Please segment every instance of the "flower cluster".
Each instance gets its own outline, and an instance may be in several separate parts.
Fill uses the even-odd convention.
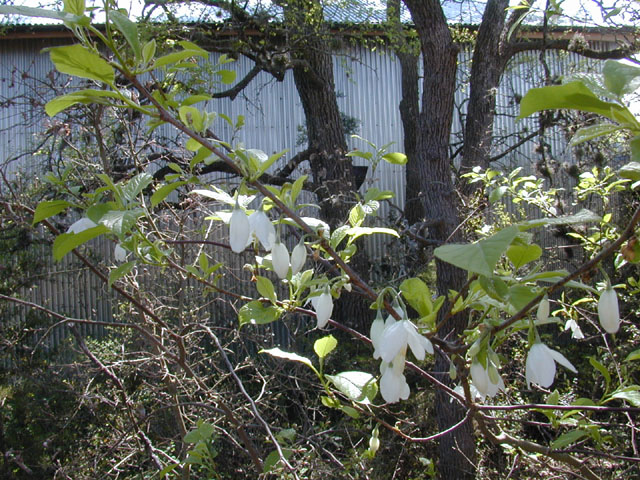
[[[381,373],[380,386],[380,392],[385,401],[391,403],[397,402],[401,399],[407,399],[410,393],[408,384],[403,373],[407,349],[408,346],[417,360],[424,360],[426,353],[434,354],[433,347],[430,341],[419,333],[416,327],[408,318],[405,311],[396,304],[393,309],[403,318],[398,321],[390,314],[385,321],[379,312],[371,327],[370,336],[374,349],[374,358],[382,360],[380,368]]]

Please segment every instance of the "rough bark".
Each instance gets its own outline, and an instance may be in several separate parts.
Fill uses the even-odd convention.
[[[489,0],[486,5],[481,24],[479,28],[473,55],[470,79],[470,93],[464,135],[463,155],[460,174],[470,172],[475,166],[488,167],[493,138],[493,127],[496,104],[496,96],[501,77],[508,59],[505,49],[504,27],[507,14],[508,0]],[[463,191],[471,192],[469,184],[463,184]]]
[[[435,0],[404,0],[413,18],[421,45],[424,71],[421,109],[418,119],[418,127],[416,160],[424,208],[430,225],[429,236],[435,240],[444,241],[457,239],[450,237],[459,223],[457,211],[458,203],[452,179],[448,149],[452,120],[458,49],[454,44],[439,2]],[[467,422],[457,429],[440,438],[439,475],[441,479],[471,479],[475,477],[475,443],[471,424]],[[437,261],[437,286],[440,294],[446,295],[449,289],[461,290],[466,277],[464,272],[448,264]],[[436,414],[439,427],[442,431],[463,419],[465,413],[450,401],[446,394],[438,392],[436,396]],[[451,341],[461,334],[466,325],[466,318],[454,315],[437,334]],[[448,375],[449,359],[439,354],[436,358],[435,373],[442,381],[450,382]]]

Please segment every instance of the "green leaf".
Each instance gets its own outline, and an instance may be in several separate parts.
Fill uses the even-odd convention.
[[[601,222],[601,217],[587,209],[583,209],[573,215],[550,218],[534,219],[517,224],[519,228],[524,231],[532,228],[544,226],[580,224],[596,222]]]
[[[571,140],[570,144],[574,146],[601,136],[609,135],[618,131],[622,130],[622,127],[618,125],[610,123],[602,123],[581,128],[576,131]]]
[[[583,437],[587,436],[587,432],[583,430],[573,430],[563,434],[551,443],[551,448],[555,450],[563,448],[574,443]]]
[[[144,214],[144,210],[141,208],[136,208],[131,210],[112,210],[104,214],[100,220],[100,223],[118,236],[122,236],[130,231],[135,224],[138,218]]]
[[[236,72],[232,70],[230,70],[223,69],[215,72],[219,77],[220,75],[220,79],[223,84],[233,84],[236,78]]]
[[[345,395],[351,400],[365,404],[370,404],[374,399],[379,391],[375,377],[369,373],[357,371],[348,371],[333,375],[325,375],[339,391]]]
[[[388,153],[383,155],[382,158],[386,161],[391,164],[400,165],[405,165],[407,162],[407,157],[405,154],[397,152],[391,152],[393,153]]]
[[[337,340],[331,335],[329,335],[315,341],[313,347],[315,352],[319,358],[324,359],[329,353],[335,349],[337,345]]]
[[[143,172],[132,177],[126,184],[122,186],[121,190],[123,199],[129,202],[135,200],[138,195],[144,191],[153,181],[153,177],[150,173]]]
[[[112,10],[110,13],[110,18],[115,26],[122,34],[125,38],[127,42],[131,47],[137,61],[142,58],[142,48],[139,39],[137,25],[128,18],[128,16],[117,10]]]
[[[637,349],[628,354],[624,361],[626,362],[640,360],[640,349]]]
[[[87,89],[56,97],[45,104],[45,112],[51,117],[78,103],[85,104],[114,104],[108,99],[121,99],[120,95],[116,92],[105,90]]]
[[[490,203],[492,204],[498,201],[506,194],[508,190],[508,186],[499,186],[491,191],[488,198]]]
[[[157,46],[155,40],[156,39],[152,39],[146,43],[142,48],[142,59],[144,64],[149,64],[155,55]]]
[[[154,207],[161,203],[170,194],[178,188],[189,183],[186,181],[178,181],[172,183],[163,185],[155,191],[150,200],[152,207]]]
[[[35,225],[41,221],[51,217],[65,210],[72,205],[71,203],[63,200],[54,200],[52,201],[44,201],[39,203],[36,208],[34,214],[32,225]]]
[[[432,313],[433,309],[433,305],[431,300],[432,294],[427,285],[420,279],[413,277],[405,280],[401,283],[399,288],[403,296],[410,306],[416,310],[422,318]]]
[[[640,181],[640,162],[633,161],[628,163],[619,169],[619,176],[632,180],[634,182]]]
[[[538,292],[536,288],[525,285],[515,285],[509,288],[508,296],[508,300],[510,304],[514,306],[516,310],[520,310],[524,307],[538,295]]]
[[[273,450],[269,454],[264,461],[263,466],[263,473],[269,473],[281,460],[281,459],[277,450]],[[283,455],[287,461],[291,457],[293,453],[292,449],[285,448],[281,448]]]
[[[623,387],[619,389],[612,393],[607,401],[614,399],[620,399],[629,402],[632,406],[636,407],[640,407],[640,392],[638,392],[639,387],[636,385],[628,387]]]
[[[268,299],[274,303],[278,300],[275,291],[274,285],[268,278],[261,276],[256,276],[256,284],[258,292],[264,297]]]
[[[68,12],[48,10],[44,9],[22,6],[0,5],[0,14],[17,15],[29,17],[46,18],[61,20],[69,23],[83,25],[85,26],[90,24],[90,19],[87,17],[75,15]]]
[[[542,254],[542,249],[537,245],[534,244],[530,245],[511,245],[507,250],[506,254],[509,259],[516,269],[518,269],[527,264],[540,258]]]
[[[86,6],[84,0],[64,0],[63,11],[74,15],[81,16],[84,14]]]
[[[180,51],[171,53],[158,58],[155,62],[153,66],[156,68],[176,63],[181,61],[195,56],[199,56],[205,58],[208,56],[206,51],[200,49],[196,50],[188,49]]]
[[[53,255],[55,260],[59,261],[68,253],[79,246],[105,233],[108,233],[108,229],[102,225],[97,226],[78,233],[64,233],[57,236],[54,241],[53,246]]]
[[[239,324],[240,327],[247,324],[260,325],[271,323],[277,320],[282,312],[282,310],[272,305],[266,305],[256,299],[242,306],[238,312]]]
[[[361,204],[358,203],[350,210],[348,218],[349,222],[352,227],[359,227],[362,223],[366,217],[366,214]]]
[[[114,70],[107,61],[83,46],[78,44],[68,46],[54,47],[49,50],[51,60],[60,72],[75,76],[92,80],[110,85],[113,85],[115,77]]]
[[[125,263],[110,271],[108,281],[108,286],[111,287],[116,281],[129,273],[137,263],[134,261],[129,262]]]
[[[595,358],[592,355],[589,359],[590,364],[598,371],[602,374],[605,380],[606,384],[606,390],[608,390],[611,382],[611,376],[609,372],[606,367]]]
[[[286,352],[277,347],[265,350],[261,350],[259,353],[266,353],[274,357],[302,363],[310,367],[315,370],[311,362],[308,358],[301,356],[295,353]]]
[[[606,117],[616,121],[613,112],[626,116],[625,108],[616,103],[608,102],[600,100],[591,90],[580,81],[574,81],[563,85],[542,87],[530,89],[520,102],[520,113],[518,118],[521,119],[539,111],[557,109],[575,109],[595,113]]]
[[[614,60],[610,59],[605,61],[604,67],[602,71],[606,88],[617,96],[620,97],[626,94],[634,92],[640,85],[640,67],[623,60]]]
[[[495,268],[502,255],[519,233],[519,228],[515,226],[511,226],[501,230],[492,236],[478,241],[471,244],[456,244],[446,245],[439,247],[434,250],[434,255],[441,260],[473,273],[477,273],[488,277],[492,276]]]
[[[394,230],[389,228],[375,227],[352,227],[347,230],[346,233],[350,238],[348,243],[351,244],[358,238],[365,235],[379,234],[385,234],[393,236],[399,238],[399,234]]]

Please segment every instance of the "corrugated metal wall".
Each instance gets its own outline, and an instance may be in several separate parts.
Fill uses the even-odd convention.
[[[42,48],[54,44],[46,40],[0,41],[0,165],[10,174],[20,167],[29,175],[37,173],[48,160],[42,157],[22,154],[33,150],[40,138],[36,135],[49,128],[51,121],[43,115],[43,105],[53,95],[50,87],[52,66],[47,55],[40,53]],[[392,142],[391,150],[403,151],[402,128],[398,108],[401,95],[400,69],[394,55],[382,49],[355,48],[335,56],[335,78],[340,106],[344,113],[360,120],[358,134],[380,146]],[[228,99],[212,101],[209,108],[233,118],[244,115],[247,122],[237,138],[247,147],[263,149],[267,154],[289,149],[285,161],[303,147],[296,145],[300,127],[304,124],[303,112],[290,72],[281,83],[263,72],[234,102]],[[49,266],[37,286],[24,293],[30,299],[74,317],[106,319],[111,317],[107,290],[76,263],[70,260],[58,264],[48,261]],[[536,54],[521,54],[511,62],[498,93],[498,113],[495,126],[496,136],[502,138],[496,145],[496,153],[517,141],[519,131],[525,126],[531,131],[535,126],[535,119],[527,119],[517,124],[513,121],[517,113],[517,97],[524,95],[528,89],[543,82],[544,75]],[[373,176],[370,172],[365,185],[396,192],[396,205],[401,208],[404,201],[404,172],[402,167],[382,162]],[[466,106],[470,52],[464,49],[460,55],[459,83],[455,101],[460,110],[453,117],[452,152],[462,137],[462,123]],[[553,75],[561,75],[598,66],[575,55],[547,52],[546,58]],[[535,157],[535,141],[530,141],[499,161],[506,169],[521,166],[531,167],[531,159]],[[561,132],[550,130],[547,134],[556,154],[560,152],[570,162],[571,156]],[[369,239],[368,249],[374,258],[385,254],[385,239]],[[252,66],[248,60],[242,59],[227,67],[236,70],[240,79]],[[221,138],[228,139],[231,135],[230,127],[221,121],[213,126]],[[367,145],[359,139],[349,139],[349,147],[367,150]],[[243,267],[237,257],[226,256],[236,271]],[[158,132],[169,137],[176,136],[170,129],[164,128]],[[102,242],[102,248],[110,252],[114,244]],[[220,236],[224,235],[224,228],[216,228]],[[380,215],[387,215],[390,211],[385,207]],[[357,163],[364,165],[364,161],[358,158]],[[253,287],[246,285],[241,290]]]

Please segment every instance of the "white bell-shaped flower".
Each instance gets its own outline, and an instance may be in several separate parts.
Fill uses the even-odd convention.
[[[303,242],[301,241],[294,248],[291,254],[291,265],[292,275],[294,275],[301,271],[306,261],[307,253],[306,248]]]
[[[244,251],[250,239],[251,228],[249,222],[249,220],[245,212],[241,209],[237,203],[236,204],[229,221],[230,232],[229,241],[230,246],[233,252],[238,253]]]
[[[619,313],[619,308],[617,295],[614,289],[610,286],[601,293],[598,304],[598,315],[600,324],[605,331],[612,334],[616,333],[619,329],[620,322]]]
[[[125,250],[119,243],[115,245],[114,250],[114,260],[119,263],[121,263],[125,261],[128,254],[127,250]]]
[[[251,214],[249,217],[249,222],[251,234],[256,237],[262,246],[267,251],[271,251],[273,245],[276,237],[276,231],[274,226],[265,212],[261,208]]]
[[[526,362],[526,376],[527,386],[534,382],[544,388],[551,386],[554,380],[556,369],[556,362],[562,365],[571,371],[577,373],[575,367],[560,353],[551,349],[542,343],[537,342],[532,346],[528,354]]]
[[[370,337],[372,344],[374,348],[373,357],[375,359],[379,359],[380,355],[379,351],[380,343],[385,326],[385,322],[381,314],[381,310],[378,310],[377,315],[372,324],[370,330]]]
[[[278,240],[272,245],[271,255],[272,265],[274,270],[279,278],[283,279],[287,277],[290,265],[290,258],[288,250],[286,246]]]
[[[395,403],[402,399],[407,400],[410,394],[410,390],[403,373],[405,361],[405,357],[404,353],[399,353],[390,363],[382,362],[380,367],[382,375],[380,381],[380,392],[384,400],[389,403]]]
[[[433,354],[433,347],[430,341],[419,333],[414,325],[411,321],[405,319],[385,326],[385,328],[380,339],[380,344],[378,350],[383,361],[389,363],[404,349],[409,346],[413,354],[417,360],[424,360],[426,352]]]
[[[317,328],[323,328],[327,325],[332,313],[333,309],[333,300],[331,294],[325,290],[321,295],[313,297],[310,300],[314,309],[316,313],[317,323]]]
[[[77,234],[89,229],[97,226],[97,224],[90,219],[86,217],[82,217],[82,218],[78,220],[69,226],[66,233],[70,233]]]
[[[489,363],[486,369],[481,363],[474,361],[470,368],[470,372],[473,384],[477,391],[479,396],[483,399],[487,396],[492,397],[496,395],[500,390],[504,390],[504,382],[493,365]],[[492,376],[490,373],[490,369],[496,370]]]
[[[550,306],[548,297],[545,295],[538,305],[536,316],[539,322],[544,323],[549,318],[550,312]]]

